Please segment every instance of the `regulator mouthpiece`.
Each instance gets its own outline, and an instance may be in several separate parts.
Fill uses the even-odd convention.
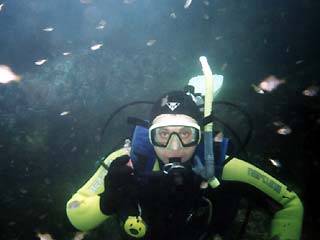
[[[164,173],[167,174],[171,173],[174,170],[184,170],[185,168],[181,163],[181,158],[175,157],[173,158],[169,158],[169,163],[165,164],[163,170]]]

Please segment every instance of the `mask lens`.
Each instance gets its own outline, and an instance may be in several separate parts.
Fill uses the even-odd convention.
[[[151,131],[150,138],[153,145],[161,147],[166,147],[168,144],[172,136],[175,135],[178,137],[181,143],[184,147],[198,144],[198,143],[200,136],[199,129],[189,126],[163,126],[165,127],[160,127],[152,129]]]

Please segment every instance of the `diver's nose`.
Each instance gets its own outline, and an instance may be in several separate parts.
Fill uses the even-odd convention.
[[[177,138],[179,137],[175,135],[171,135],[173,136],[171,137],[167,146],[168,149],[173,150],[181,150],[179,149],[183,148],[183,146],[179,138]]]

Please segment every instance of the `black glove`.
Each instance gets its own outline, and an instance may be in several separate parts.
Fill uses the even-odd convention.
[[[128,155],[124,155],[113,160],[110,166],[107,174],[104,180],[104,185],[105,191],[100,194],[100,208],[103,213],[107,215],[116,214],[125,215],[129,214],[133,214],[133,212],[136,212],[137,194],[137,187],[134,174],[133,176],[133,169],[127,165],[130,159]]]

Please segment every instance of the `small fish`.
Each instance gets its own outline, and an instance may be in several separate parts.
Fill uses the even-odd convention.
[[[275,126],[280,127],[285,125],[283,122],[279,121],[274,121],[273,124]]]
[[[62,54],[65,56],[71,55],[71,52],[63,52]]]
[[[286,51],[286,53],[289,53],[291,48],[291,46],[287,46]]]
[[[221,71],[225,71],[226,67],[227,69],[228,63],[224,63],[221,67]]]
[[[137,0],[124,0],[123,3],[126,4],[131,4],[135,2]]]
[[[15,74],[11,69],[11,68],[5,65],[0,65],[0,83],[5,84],[6,84],[10,82],[15,81],[17,82],[21,80],[21,76]]]
[[[176,14],[173,12],[171,13],[170,14],[170,18],[175,19],[177,18]]]
[[[156,42],[156,40],[151,40],[147,41],[146,45],[149,46],[151,46],[155,44]]]
[[[85,236],[87,233],[85,232],[76,232],[76,233],[73,238],[73,240],[82,240]]]
[[[209,20],[210,18],[210,16],[206,14],[204,14],[203,17],[205,20]]]
[[[302,60],[298,60],[294,63],[296,63],[296,65],[298,65],[304,62],[304,60],[300,59]]]
[[[48,214],[43,214],[39,216],[38,215],[38,219],[42,220],[46,218]]]
[[[191,5],[192,1],[193,0],[186,0],[186,1],[184,5],[185,10],[186,9]]]
[[[285,126],[282,127],[277,130],[277,133],[281,135],[287,135],[291,133],[292,131],[290,127],[285,125]]]
[[[11,226],[9,227],[16,225],[16,222],[12,221],[11,220],[8,224],[8,226]]]
[[[93,0],[80,0],[81,3],[85,4],[89,4],[93,2]]]
[[[317,95],[319,91],[319,86],[313,85],[311,86],[310,86],[306,89],[302,91],[302,94],[309,97],[313,97]]]
[[[276,167],[280,168],[282,166],[280,161],[275,159],[271,159],[271,157],[269,160],[272,164],[273,165]]]
[[[259,87],[254,84],[251,84],[251,85],[255,91],[256,92],[260,94],[264,94],[264,91]]]
[[[43,65],[46,61],[47,63],[47,59],[42,59],[37,61],[36,60],[35,64],[41,66],[39,65]]]
[[[67,111],[63,111],[65,112],[61,112],[60,115],[60,116],[64,116],[69,114],[71,112]]]
[[[106,21],[104,20],[100,20],[99,25],[95,28],[99,30],[104,29],[104,28],[106,25]]]
[[[50,32],[54,30],[54,28],[52,27],[47,27],[49,28],[44,28],[43,31]]]
[[[99,25],[104,25],[104,26],[108,23],[103,19],[102,18],[99,22]]]
[[[223,239],[219,234],[215,234],[213,240],[223,240]]]
[[[217,41],[222,39],[224,37],[220,35],[220,36],[215,37],[215,41],[216,39]]]
[[[0,11],[3,9],[4,5],[4,3],[0,4]]]
[[[29,193],[28,192],[26,189],[22,188],[18,190],[21,192],[19,193],[25,194]]]
[[[37,235],[35,235],[41,239],[39,240],[54,240],[52,236],[48,233],[37,233]]]
[[[103,25],[99,25],[95,28],[98,30],[100,30],[104,29],[105,26]]]
[[[278,85],[280,85],[286,82],[286,80],[284,79],[279,79],[273,75],[270,75],[259,83],[258,87],[264,91],[269,92],[273,91],[274,90],[280,86]]]
[[[100,49],[103,45],[104,44],[96,44],[94,45],[89,48],[93,51]]]
[[[207,6],[211,5],[210,4],[210,2],[206,0],[202,2],[204,3],[203,4]]]

